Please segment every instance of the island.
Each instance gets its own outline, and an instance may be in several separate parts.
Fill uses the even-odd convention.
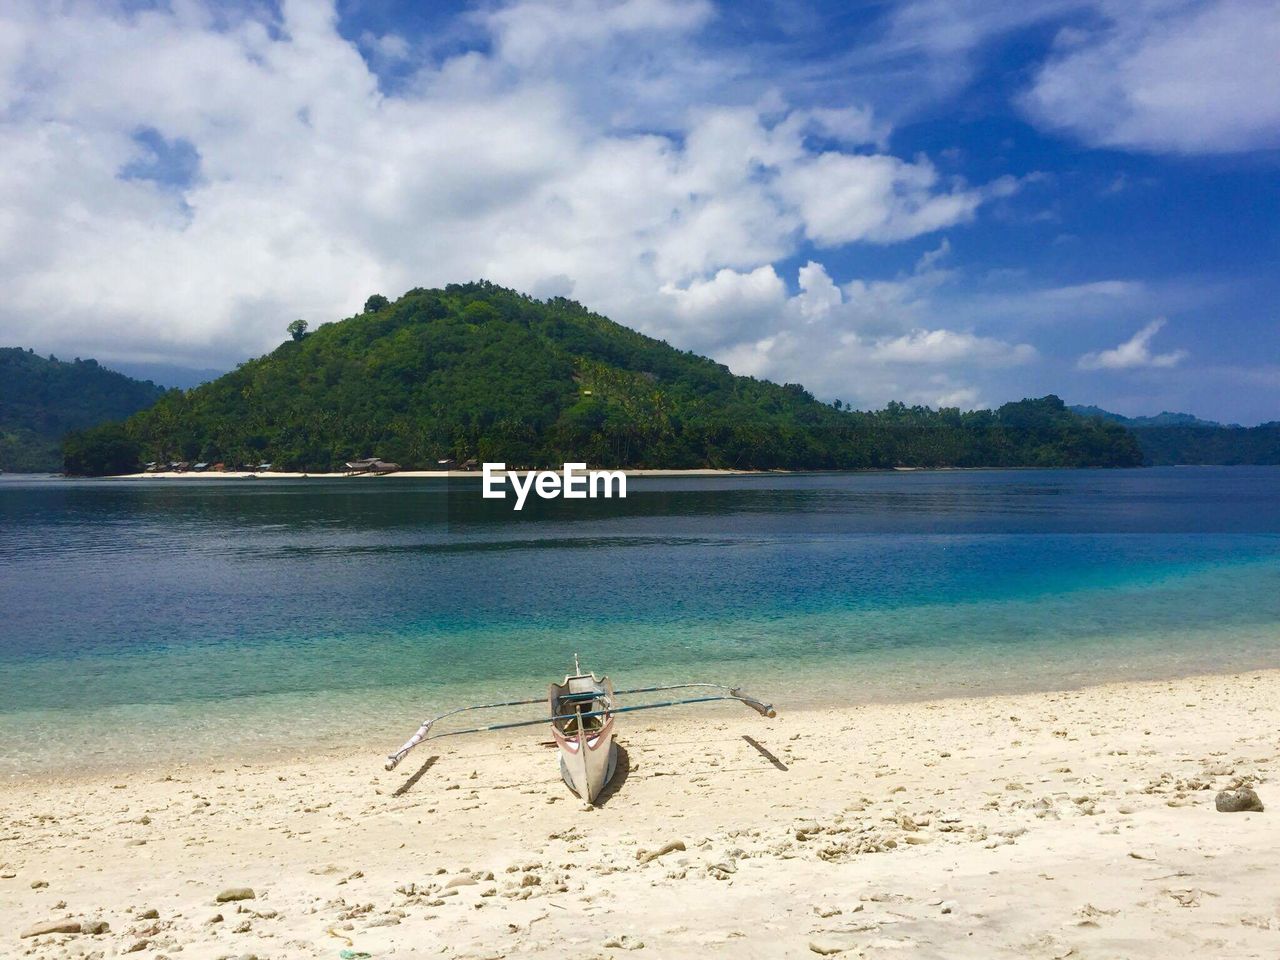
[[[611,468],[768,470],[865,469],[904,467],[1116,467],[1140,465],[1143,454],[1124,426],[1074,413],[1055,395],[1006,404],[995,410],[960,411],[893,404],[871,413],[819,401],[799,383],[779,384],[731,373],[726,366],[629,329],[564,298],[537,299],[484,281],[409,291],[396,301],[372,295],[361,313],[310,332],[297,323],[277,349],[193,390],[167,392],[156,404],[125,419],[75,432],[65,442],[65,470],[78,476],[132,473],[145,464],[200,463],[228,470],[334,471],[363,458],[394,464],[406,470],[435,470],[470,461],[501,461],[515,468],[555,468],[570,460]]]

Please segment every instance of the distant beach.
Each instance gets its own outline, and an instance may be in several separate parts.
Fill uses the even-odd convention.
[[[482,478],[480,470],[455,470],[433,471],[399,470],[383,473],[342,471],[338,472],[310,473],[282,471],[189,471],[159,471],[118,475],[103,479],[122,480],[168,479],[381,479],[393,477],[412,479],[449,479]],[[784,474],[790,471],[757,471],[705,468],[681,469],[650,469],[616,468],[629,477],[703,477]],[[523,475],[533,471],[513,468],[513,472]]]

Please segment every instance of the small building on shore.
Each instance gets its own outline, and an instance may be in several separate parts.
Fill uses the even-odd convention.
[[[369,457],[348,462],[344,465],[348,475],[357,475],[366,473],[383,474],[396,472],[402,469],[398,463],[385,461],[377,457]]]

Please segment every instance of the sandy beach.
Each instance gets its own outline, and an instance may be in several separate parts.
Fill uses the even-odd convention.
[[[282,763],[190,764],[83,778],[18,780],[0,787],[0,938],[3,956],[259,957],[420,956],[474,958],[577,956],[752,957],[1275,957],[1280,951],[1280,823],[1276,813],[1217,813],[1214,794],[1243,781],[1254,785],[1264,803],[1277,802],[1269,781],[1280,754],[1280,670],[1035,694],[786,713],[771,722],[723,706],[671,725],[627,717],[619,732],[625,768],[599,808],[587,809],[558,781],[554,752],[529,733],[428,743],[391,774],[379,762],[392,743]],[[80,924],[83,932],[22,936],[36,925],[61,920]]]
[[[105,478],[115,480],[179,479],[187,480],[250,479],[384,479],[394,477],[420,479],[483,479],[480,470],[445,470],[441,471],[399,470],[386,473],[364,472],[300,472],[278,471],[259,472],[245,471],[189,471],[159,471],[118,475]],[[628,477],[702,477],[763,475],[771,473],[786,473],[791,471],[761,471],[712,468],[662,469],[635,468],[618,470]],[[523,477],[531,470],[512,470]]]

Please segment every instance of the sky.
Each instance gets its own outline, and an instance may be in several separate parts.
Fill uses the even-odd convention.
[[[525,0],[465,4],[346,0],[4,1],[0,23],[0,343],[182,377],[225,368],[275,347],[298,316],[314,326],[357,313],[368,296],[484,278],[541,297],[568,296],[622,323],[726,363],[734,372],[804,384],[819,397],[869,409],[891,401],[974,408],[1050,393],[1135,416],[1171,409],[1244,425],[1280,419],[1280,11],[1274,0],[879,0],[875,3],[683,0]]]

